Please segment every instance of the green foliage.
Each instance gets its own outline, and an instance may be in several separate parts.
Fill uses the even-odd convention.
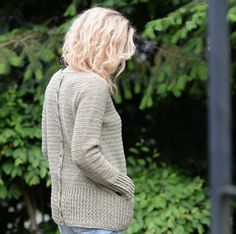
[[[1,131],[0,140],[0,159],[1,163],[0,172],[0,198],[7,198],[9,199],[14,198],[18,199],[21,194],[18,182],[21,179],[30,186],[39,184],[40,179],[47,179],[47,184],[49,187],[50,183],[47,173],[48,169],[48,162],[42,157],[41,148],[41,132],[40,125],[41,105],[34,105],[42,102],[36,98],[34,104],[25,98],[30,96],[28,96],[33,90],[25,92],[21,91],[22,92],[17,91],[17,87],[16,84],[0,95],[0,127]]]
[[[55,222],[52,221],[54,220],[49,220],[51,221],[41,223],[40,226],[41,230],[43,230],[43,233],[52,234],[60,234],[60,232],[57,225],[56,226]]]
[[[144,95],[142,109],[149,105],[144,100],[152,97],[154,93],[160,97],[165,97],[169,94],[172,94],[176,97],[180,97],[184,91],[188,91],[192,95],[201,95],[205,90],[205,86],[207,78],[207,67],[205,55],[205,38],[206,16],[207,4],[202,1],[196,1],[187,4],[177,9],[166,16],[160,19],[153,20],[148,22],[142,35],[147,38],[158,41],[158,50],[154,60],[154,67],[151,71],[151,77],[154,81],[154,84],[147,98]]]
[[[150,38],[154,40],[158,40],[160,42],[171,43],[175,45],[178,43],[181,44],[182,40],[187,38],[191,33],[191,36],[199,33],[199,29],[204,30],[205,25],[206,21],[206,17],[207,3],[204,1],[195,1],[187,4],[177,9],[166,16],[160,19],[153,20],[148,22],[144,31],[143,36]],[[171,32],[169,33],[166,32]]]
[[[152,150],[145,146],[144,142],[142,140],[130,149],[130,154],[128,158],[128,165],[129,173],[135,184],[135,205],[134,218],[126,234],[138,233],[157,234],[167,233],[171,234],[192,233],[205,233],[209,225],[210,205],[208,197],[208,191],[205,187],[204,182],[200,177],[190,178],[186,176],[180,171],[172,166],[158,162],[159,158],[159,154],[156,149]],[[143,156],[149,154],[149,157]]]
[[[164,98],[168,95],[172,94],[176,97],[180,97],[184,92],[188,92],[192,95],[196,96],[200,96],[206,92],[206,83],[208,75],[206,59],[207,47],[206,38],[207,34],[206,30],[207,26],[206,23],[207,3],[204,1],[194,1],[183,6],[170,13],[165,17],[147,22],[145,29],[142,33],[142,36],[149,39],[157,41],[158,47],[156,55],[154,59],[154,65],[148,64],[144,70],[144,72],[140,69],[143,77],[147,76],[146,74],[146,69],[150,70],[150,74],[147,75],[150,82],[146,87],[140,108],[141,109],[151,107],[154,103],[152,99],[156,97]],[[235,11],[236,3],[232,1],[231,2],[228,13],[228,18],[231,25],[234,25],[235,21]],[[231,45],[235,39],[235,33],[231,31]]]
[[[121,0],[117,1],[111,0],[98,0],[100,1],[95,0],[94,2],[93,0],[94,5],[100,5],[105,7],[114,8],[118,10],[118,11],[122,11],[124,14],[129,15],[134,14],[136,8],[142,4],[142,5],[146,4],[150,7],[149,10],[150,15],[154,15],[154,13],[153,11],[157,6],[158,5],[156,1],[142,0]]]

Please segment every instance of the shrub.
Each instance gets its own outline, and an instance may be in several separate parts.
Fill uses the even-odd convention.
[[[134,217],[131,224],[126,233],[129,234],[137,233],[160,234],[164,233],[169,234],[198,233],[206,233],[210,220],[210,203],[208,197],[208,192],[206,187],[204,187],[204,180],[199,177],[190,178],[178,169],[165,163],[157,163],[156,159],[160,156],[156,149],[151,150],[142,143],[144,142],[139,142],[129,150],[132,154],[127,158],[128,168],[128,172],[135,184],[135,206]],[[141,157],[143,153],[145,154],[149,153],[150,156],[145,158]]]

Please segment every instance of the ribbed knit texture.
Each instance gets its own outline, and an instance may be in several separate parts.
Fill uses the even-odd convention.
[[[81,227],[99,228],[117,231],[122,231],[127,229],[133,217],[134,201],[134,191],[135,187],[133,182],[127,174],[126,162],[123,148],[122,135],[122,124],[120,116],[114,107],[113,102],[108,90],[107,82],[100,76],[92,72],[78,72],[68,67],[63,70],[56,72],[51,78],[46,89],[42,115],[42,151],[49,163],[49,169],[52,183],[51,190],[51,203],[52,217],[55,223]]]

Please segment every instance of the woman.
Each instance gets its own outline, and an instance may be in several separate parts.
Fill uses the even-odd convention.
[[[122,135],[122,124],[121,119],[113,104],[112,97],[116,88],[115,79],[125,69],[125,61],[131,58],[135,51],[134,38],[135,29],[121,13],[107,8],[95,7],[85,11],[74,20],[65,37],[62,55],[66,68],[58,71],[52,76],[46,89],[42,115],[42,151],[49,163],[49,169],[52,183],[51,192],[51,203],[52,217],[61,232],[67,234],[73,233],[100,234],[121,233],[128,228],[133,216],[135,187],[133,182],[127,174],[126,162],[123,148]]]

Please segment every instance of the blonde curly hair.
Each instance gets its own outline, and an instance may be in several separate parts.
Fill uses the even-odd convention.
[[[135,52],[134,36],[136,29],[131,25],[130,21],[119,12],[108,8],[98,7],[94,7],[86,10],[75,18],[69,28],[65,36],[62,51],[62,56],[65,66],[68,66],[77,71],[91,71],[96,73],[106,80],[108,83],[110,93],[114,95],[114,89],[117,91],[115,80],[125,68],[127,60],[131,58]]]

